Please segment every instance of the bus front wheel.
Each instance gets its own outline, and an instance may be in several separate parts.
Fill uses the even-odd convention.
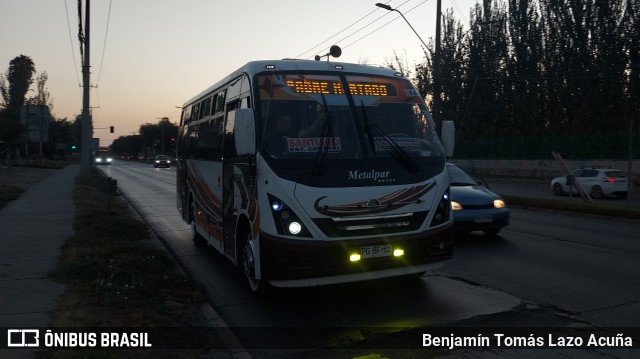
[[[253,246],[254,240],[249,230],[247,230],[243,240],[242,251],[242,269],[252,291],[257,294],[261,295],[265,294],[268,284],[260,279],[257,278],[256,273],[256,257],[255,250]]]

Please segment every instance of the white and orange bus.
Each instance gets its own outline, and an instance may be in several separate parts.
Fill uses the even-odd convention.
[[[424,273],[438,267],[453,254],[453,230],[445,152],[425,103],[410,81],[394,70],[355,64],[304,60],[252,61],[184,103],[177,141],[177,205],[183,219],[190,224],[195,244],[209,244],[238,266],[245,274],[252,290],[258,292],[269,287],[298,287],[333,284]]]

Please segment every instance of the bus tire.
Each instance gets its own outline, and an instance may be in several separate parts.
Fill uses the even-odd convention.
[[[204,246],[208,243],[205,238],[197,232],[196,226],[195,215],[195,203],[191,197],[190,202],[189,209],[189,221],[191,234],[193,242],[197,246]]]
[[[242,239],[241,246],[241,268],[252,292],[260,296],[265,295],[269,286],[267,282],[256,278],[256,264],[254,250],[251,244],[254,239],[253,238],[250,229],[245,229],[242,234],[239,234]]]

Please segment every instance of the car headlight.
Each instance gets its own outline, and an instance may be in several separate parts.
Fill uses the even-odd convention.
[[[493,202],[494,208],[504,208],[506,207],[506,203],[501,199],[495,199]]]
[[[452,200],[451,203],[451,209],[455,211],[460,210],[464,209],[463,208],[458,202]]]

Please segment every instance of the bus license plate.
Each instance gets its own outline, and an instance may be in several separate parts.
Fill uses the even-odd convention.
[[[363,259],[369,258],[382,257],[391,256],[392,251],[391,250],[391,245],[383,245],[365,246],[361,247],[361,255]]]

